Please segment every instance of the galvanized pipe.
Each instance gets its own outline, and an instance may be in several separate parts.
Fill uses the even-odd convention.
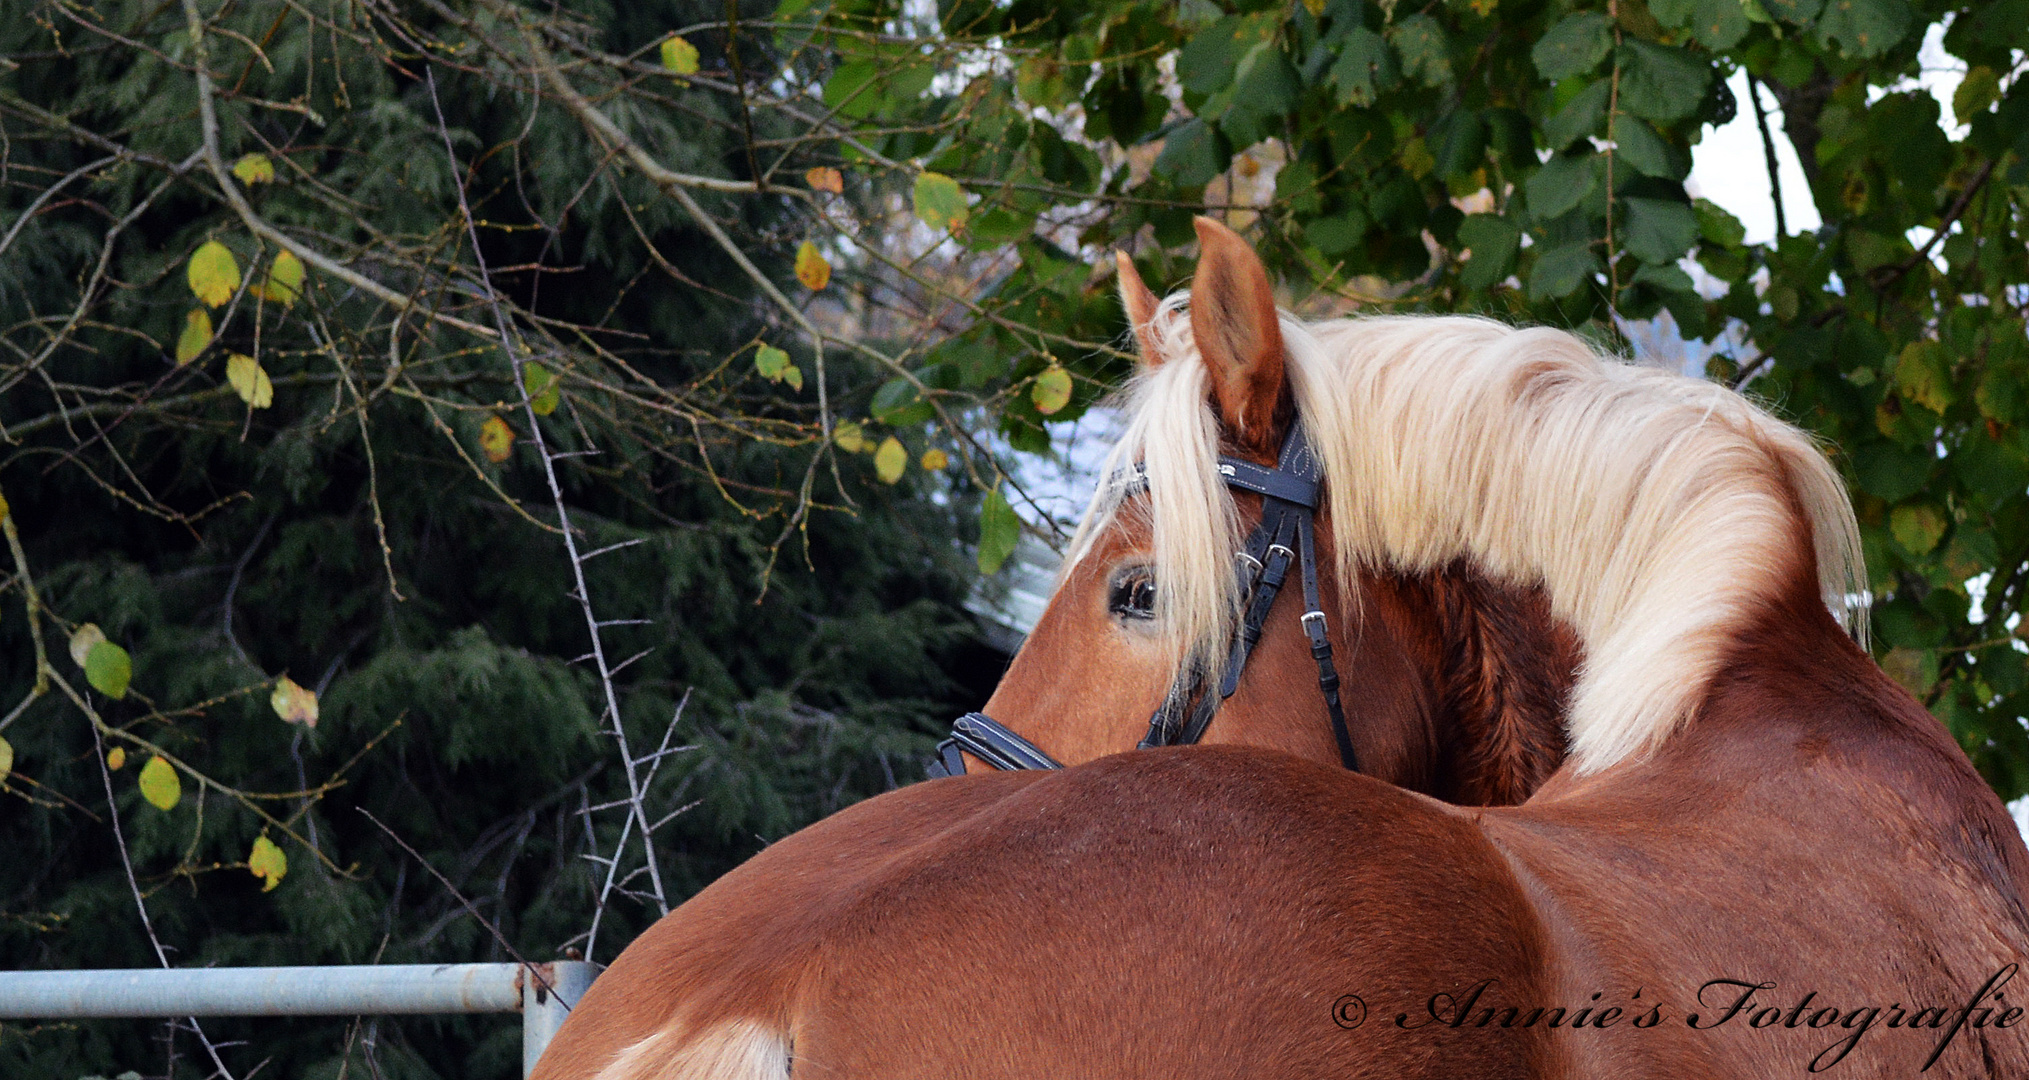
[[[0,1019],[63,1019],[168,1017],[522,1013],[524,1021],[524,1075],[531,1071],[549,1040],[597,971],[590,963],[565,961],[533,966],[540,979],[518,964],[387,965],[236,968],[0,972]]]

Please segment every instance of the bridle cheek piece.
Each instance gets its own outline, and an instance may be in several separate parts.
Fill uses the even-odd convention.
[[[1137,748],[1197,744],[1226,699],[1232,696],[1293,562],[1301,571],[1305,609],[1300,622],[1318,666],[1318,682],[1340,757],[1347,770],[1359,771],[1345,718],[1320,595],[1313,522],[1320,503],[1323,470],[1310,450],[1300,422],[1292,426],[1273,469],[1231,457],[1219,457],[1218,469],[1228,486],[1262,495],[1262,518],[1236,556],[1243,612],[1219,686],[1209,689],[1195,664],[1179,673]],[[997,770],[1056,769],[1064,767],[1037,747],[982,712],[970,712],[956,720],[927,770],[932,778],[964,774],[963,753],[971,753]],[[1123,498],[1147,486],[1146,470],[1138,466],[1112,481],[1121,485]]]

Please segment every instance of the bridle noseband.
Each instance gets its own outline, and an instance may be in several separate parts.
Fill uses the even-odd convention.
[[[1202,673],[1193,666],[1179,673],[1138,748],[1194,744],[1200,741],[1224,701],[1235,693],[1239,679],[1293,562],[1300,568],[1306,608],[1300,620],[1319,670],[1319,685],[1341,760],[1348,770],[1359,771],[1346,722],[1320,595],[1314,539],[1314,516],[1320,504],[1322,471],[1298,422],[1292,426],[1273,469],[1222,455],[1217,467],[1228,486],[1260,494],[1263,502],[1262,517],[1237,556],[1243,612],[1221,682],[1216,688],[1204,687]],[[970,712],[953,723],[950,737],[937,745],[937,757],[927,769],[933,778],[965,773],[962,751],[971,753],[998,770],[1057,769],[1063,766],[1024,738],[981,712]],[[1146,471],[1139,465],[1120,480],[1124,496],[1147,485]]]

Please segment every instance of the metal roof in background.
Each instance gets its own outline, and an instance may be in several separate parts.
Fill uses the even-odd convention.
[[[981,578],[964,606],[980,619],[987,643],[1011,656],[1036,624],[1054,590],[1062,557],[1048,544],[1023,531],[1013,552],[998,574]]]

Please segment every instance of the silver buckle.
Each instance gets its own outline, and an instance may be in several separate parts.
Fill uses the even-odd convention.
[[[1294,561],[1295,555],[1294,550],[1282,544],[1276,543],[1269,546],[1266,553],[1272,558],[1279,552],[1286,559]]]

